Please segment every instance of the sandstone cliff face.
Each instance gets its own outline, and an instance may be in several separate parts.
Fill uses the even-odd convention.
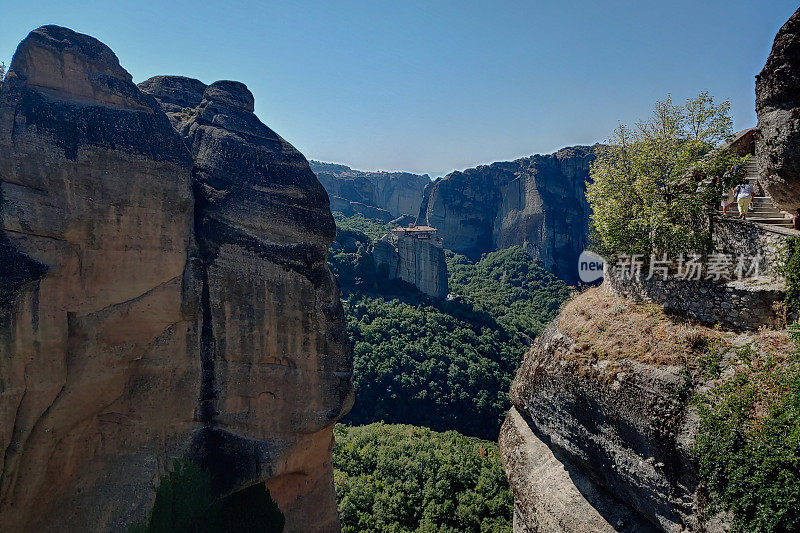
[[[330,196],[339,198],[340,203],[352,202],[383,209],[392,215],[388,220],[407,214],[417,215],[424,189],[430,181],[429,175],[420,175],[404,172],[370,172],[355,170],[343,165],[311,161],[311,167]]]
[[[800,85],[800,10],[799,8],[778,32],[766,64],[756,80],[756,109],[758,117],[758,133],[756,143],[756,153],[760,161],[760,183],[780,208],[792,212],[800,207],[800,95],[797,90]]]
[[[550,270],[569,282],[577,280],[577,258],[587,244],[589,208],[585,198],[585,183],[594,154],[593,147],[572,147],[547,156],[536,155],[509,162],[500,162],[450,174],[426,187],[416,223],[436,227],[447,248],[477,260],[481,254],[501,248],[528,242],[530,253]]]
[[[379,275],[385,276],[389,279],[400,279],[415,286],[419,291],[437,299],[445,298],[448,293],[448,275],[446,259],[443,249],[428,239],[419,239],[411,237],[401,237],[394,241],[387,237],[375,242],[373,249],[373,259]]]
[[[154,100],[138,91],[111,51],[97,40],[57,27],[44,27],[31,33],[18,47],[0,97],[0,212],[2,216],[0,263],[4,280],[0,345],[0,445],[4,454],[0,482],[0,531],[121,529],[129,517],[145,513],[158,471],[184,447],[196,425],[193,414],[200,377],[192,280],[184,277],[192,236],[191,157]]]
[[[579,295],[545,331],[528,353],[513,382],[510,394],[513,406],[504,423],[499,440],[504,463],[515,498],[515,532],[559,532],[726,531],[728,526],[720,517],[705,516],[691,451],[697,416],[687,402],[685,369],[680,365],[681,353],[689,354],[693,335],[723,336],[721,332],[699,328],[692,333],[665,315],[657,323],[648,310],[609,295],[600,287]]]
[[[202,82],[192,78],[181,76],[162,76],[153,77],[139,84],[138,88],[143,92],[154,96],[157,100],[168,117],[174,128],[180,131],[188,120],[194,115],[194,109],[202,102],[206,85]]]
[[[95,531],[122,530],[149,511],[158,479],[176,458],[187,456],[209,468],[220,496],[265,481],[287,517],[287,528],[326,531],[338,530],[330,466],[332,424],[352,402],[349,353],[338,291],[324,261],[334,233],[327,197],[302,156],[252,115],[252,96],[240,83],[220,82],[208,86],[185,78],[150,81],[149,86],[171,87],[174,108],[168,108],[164,90],[158,96],[171,115],[169,119],[153,97],[137,89],[111,50],[94,38],[49,25],[31,33],[19,46],[0,96],[0,422],[0,530]],[[169,121],[185,133],[183,140]]]
[[[205,373],[199,414],[207,430],[195,444],[195,450],[227,492],[245,487],[255,479],[268,479],[267,485],[287,519],[287,530],[333,531],[338,529],[330,450],[334,422],[352,403],[351,360],[337,284],[327,266],[327,249],[336,234],[327,196],[301,154],[253,115],[254,97],[241,82],[221,81],[208,86],[195,113],[182,130],[195,162],[194,183],[197,209],[195,227],[202,264],[202,338],[200,355]]]
[[[359,214],[365,217],[377,220],[386,223],[395,219],[395,216],[387,210],[359,202],[348,200],[339,196],[330,196],[330,205],[331,211],[339,212],[346,216],[351,216]]]

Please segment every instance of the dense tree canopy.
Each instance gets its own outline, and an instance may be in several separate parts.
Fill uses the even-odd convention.
[[[337,426],[333,456],[334,476],[343,533],[372,532],[511,533],[512,527],[513,499],[504,473],[496,444],[462,436],[455,432],[438,433],[428,429],[404,425],[388,425],[377,423],[360,427]]]
[[[533,261],[524,249],[519,246],[491,253],[476,263],[447,251],[451,291],[457,297],[450,301],[434,301],[405,283],[388,280],[377,275],[369,251],[371,239],[357,228],[365,228],[363,220],[344,217],[338,220],[337,238],[331,249],[330,264],[341,285],[349,333],[353,342],[356,402],[345,422],[364,425],[376,421],[422,425],[438,430],[455,430],[468,435],[495,439],[508,403],[507,392],[516,369],[529,343],[553,317],[569,295],[568,287]]]
[[[587,198],[593,210],[592,227],[598,251],[607,256],[618,254],[634,254],[698,252],[706,251],[710,239],[707,224],[707,209],[720,201],[723,190],[733,185],[737,175],[726,171],[745,162],[729,150],[714,148],[732,133],[732,123],[729,113],[730,104],[727,100],[717,105],[708,93],[704,92],[682,105],[674,104],[671,98],[656,102],[652,116],[631,127],[622,125],[615,131],[610,143],[599,148],[590,173]],[[721,178],[720,182],[712,181],[713,176]]]

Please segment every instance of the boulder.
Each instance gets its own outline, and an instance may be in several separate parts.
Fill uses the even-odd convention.
[[[771,52],[763,69],[756,79],[756,110],[758,117],[758,133],[756,143],[756,154],[760,161],[760,183],[781,209],[792,212],[800,207],[800,9],[797,10],[777,33]]]

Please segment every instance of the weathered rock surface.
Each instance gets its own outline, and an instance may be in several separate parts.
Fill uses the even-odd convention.
[[[758,133],[756,143],[756,153],[760,161],[760,183],[781,209],[793,212],[800,207],[800,9],[797,10],[776,35],[771,52],[763,69],[756,79],[756,110],[758,117]]]
[[[563,325],[568,308],[544,332],[527,355],[513,382],[510,394],[513,406],[504,423],[499,440],[505,468],[515,497],[515,532],[658,531],[726,531],[727,525],[703,516],[703,500],[698,494],[697,470],[690,452],[696,425],[696,414],[686,403],[686,393],[680,394],[685,378],[679,365],[651,364],[628,358],[604,359],[590,353],[591,347],[577,341]],[[680,324],[676,324],[671,335],[681,335]]]
[[[395,219],[395,216],[387,210],[359,202],[353,201],[337,196],[330,196],[330,205],[331,211],[339,212],[346,216],[352,216],[358,214],[362,215],[367,218],[369,218],[383,222],[389,222]]]
[[[428,175],[420,175],[404,172],[371,172],[354,170],[344,165],[314,161],[310,161],[311,167],[324,187],[330,195],[344,199],[348,201],[375,207],[389,212],[392,216],[388,220],[406,214],[417,215],[419,208],[425,186],[431,181]]]
[[[537,155],[508,162],[500,162],[449,174],[426,187],[416,223],[435,227],[449,249],[476,259],[482,254],[497,249],[527,243],[529,252],[547,268],[568,282],[577,281],[577,257],[586,248],[590,208],[585,198],[585,184],[594,155],[593,147],[564,148],[552,155]]]
[[[95,39],[51,25],[32,32],[18,47],[0,97],[0,434],[0,531],[119,531],[148,513],[159,478],[177,458],[188,456],[211,470],[215,489],[220,496],[264,481],[286,516],[287,530],[338,531],[330,463],[333,422],[350,407],[352,396],[349,351],[338,292],[325,260],[335,230],[326,195],[302,155],[263,124],[252,113],[253,96],[241,83],[220,81],[208,87],[187,78],[161,77],[143,84],[173,116],[169,120],[154,97],[138,89],[110,49]],[[169,122],[183,130],[184,140]]]
[[[441,246],[436,244],[429,239],[420,239],[412,237],[406,237],[394,238],[388,236],[375,242],[372,255],[375,266],[379,275],[392,279],[399,279],[413,285],[420,291],[434,298],[439,299],[445,298],[448,293],[448,272],[445,254]]]
[[[202,101],[206,85],[199,80],[183,76],[166,76],[162,75],[150,78],[138,85],[140,90],[155,97],[170,120],[175,129],[181,130],[185,123],[192,118],[195,109]]]
[[[191,277],[184,276],[192,240],[191,157],[153,98],[140,92],[110,49],[95,39],[49,25],[32,32],[18,47],[0,97],[0,206],[0,266],[3,278],[0,332],[0,444],[3,459],[0,481],[0,531],[121,529],[148,509],[158,473],[185,448],[196,425],[194,414],[201,368],[197,352],[196,309]]]
[[[222,81],[208,85],[198,109],[182,130],[195,161],[194,182],[197,208],[195,228],[201,259],[203,334],[201,348],[204,376],[200,415],[206,429],[194,448],[221,484],[224,493],[250,485],[253,479],[267,480],[267,486],[287,518],[287,531],[338,531],[338,524],[330,454],[333,424],[352,404],[351,360],[338,287],[327,265],[327,250],[336,233],[327,195],[301,154],[253,115],[253,96],[241,82]]]

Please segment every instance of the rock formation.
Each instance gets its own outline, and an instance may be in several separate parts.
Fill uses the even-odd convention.
[[[139,84],[139,89],[148,94],[154,95],[160,104],[162,109],[169,118],[174,128],[180,131],[188,120],[193,116],[195,109],[202,101],[206,85],[197,79],[181,76],[162,76],[153,77]]]
[[[349,349],[336,284],[326,266],[327,248],[335,233],[326,195],[302,155],[253,116],[253,95],[236,82],[203,83],[179,77],[150,79],[142,86],[159,100],[136,87],[111,50],[96,39],[49,25],[32,32],[17,49],[0,97],[0,393],[0,530],[119,531],[148,514],[158,480],[177,458],[187,457],[211,470],[215,492],[222,496],[264,481],[286,516],[287,530],[334,531],[338,529],[330,463],[333,423],[352,403]]]
[[[395,219],[395,216],[387,210],[355,201],[348,200],[339,196],[330,196],[330,207],[332,212],[339,212],[346,216],[351,216],[359,214],[365,217],[386,223]]]
[[[391,215],[387,221],[405,214],[417,215],[424,189],[430,181],[429,175],[420,175],[404,172],[371,172],[354,170],[344,165],[311,161],[311,167],[324,187],[331,197],[332,209],[337,211],[347,210],[346,203],[352,203],[375,207],[387,211]],[[353,206],[354,212],[360,212],[358,206]]]
[[[756,110],[758,117],[758,133],[756,143],[756,154],[761,162],[759,182],[782,210],[793,212],[800,207],[800,94],[797,89],[800,85],[800,9],[798,9],[776,35],[772,49],[765,66],[756,79]]]
[[[373,245],[373,260],[378,274],[389,279],[399,279],[413,285],[420,291],[436,299],[446,298],[448,291],[448,269],[441,239],[436,239],[434,228],[426,228],[430,231],[415,231],[426,229],[418,227],[397,228]]]
[[[585,198],[585,184],[594,154],[593,147],[564,148],[552,155],[537,155],[508,162],[500,162],[452,173],[430,184],[425,190],[417,222],[437,228],[447,247],[474,260],[484,253],[500,248],[527,243],[529,252],[548,269],[570,283],[577,281],[577,259],[588,243],[589,206]]]
[[[504,463],[515,498],[514,531],[520,533],[547,531],[552,533],[682,531],[722,532],[730,525],[720,519],[706,514],[704,497],[698,491],[697,468],[690,453],[698,416],[686,399],[692,396],[680,358],[691,354],[693,339],[732,336],[710,328],[697,327],[690,332],[684,323],[607,294],[604,288],[593,288],[572,300],[536,341],[514,379],[510,394],[513,406],[505,420],[499,440]]]
[[[182,130],[194,160],[194,182],[196,203],[195,230],[203,266],[202,279],[203,340],[201,350],[207,396],[201,398],[201,416],[208,430],[197,451],[228,493],[256,479],[267,479],[267,485],[287,519],[287,530],[331,531],[338,528],[330,451],[334,421],[352,404],[351,363],[338,287],[327,265],[327,249],[336,234],[327,196],[302,155],[254,116],[254,97],[242,83],[221,80],[206,87],[202,101]]]

